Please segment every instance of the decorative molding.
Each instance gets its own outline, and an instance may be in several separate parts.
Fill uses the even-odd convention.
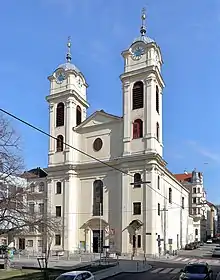
[[[147,79],[144,80],[145,84],[145,85],[150,86],[152,82],[153,79],[151,78]]]
[[[52,102],[49,106],[49,111],[52,112],[53,112],[54,106],[54,104]]]

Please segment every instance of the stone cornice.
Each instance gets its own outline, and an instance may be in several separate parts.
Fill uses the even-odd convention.
[[[73,97],[81,103],[86,107],[88,108],[89,107],[89,103],[84,99],[75,91],[71,89],[67,89],[67,90],[60,91],[56,93],[46,96],[46,97],[47,102],[52,102],[52,101],[56,102],[56,99],[60,99],[60,97],[64,98],[68,98],[69,96]]]
[[[120,79],[123,81],[124,79],[129,80],[131,81],[132,79],[130,78],[139,78],[141,76],[145,77],[147,73],[148,74],[153,73],[156,77],[158,82],[162,89],[163,88],[165,87],[165,83],[162,77],[162,76],[159,71],[157,66],[152,65],[150,66],[146,66],[145,68],[137,69],[132,71],[126,72],[120,75]]]

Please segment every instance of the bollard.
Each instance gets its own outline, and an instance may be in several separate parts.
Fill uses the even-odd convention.
[[[137,261],[137,272],[139,269],[139,263]]]

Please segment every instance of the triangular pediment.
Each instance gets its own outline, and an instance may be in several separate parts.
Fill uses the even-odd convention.
[[[105,124],[116,121],[121,121],[122,119],[121,117],[115,116],[107,113],[102,110],[101,111],[97,111],[95,112],[91,115],[83,122],[78,126],[74,129],[77,130],[81,130],[79,129],[95,126]]]

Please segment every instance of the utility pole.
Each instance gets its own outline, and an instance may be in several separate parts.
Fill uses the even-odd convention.
[[[164,226],[164,239],[163,237],[164,245],[164,255],[166,255],[166,250],[167,252],[166,245],[166,239],[167,227],[167,223],[166,214],[168,211],[169,210],[164,207],[161,211],[164,213],[164,220],[163,218]]]
[[[146,181],[146,172],[144,172],[144,180],[143,182],[141,178],[141,180],[136,182],[130,183],[130,185],[135,186],[139,185],[143,185],[143,216],[143,234],[144,238],[143,241],[144,257],[146,257],[146,203],[146,186],[152,182],[150,181]],[[136,248],[135,249],[137,248],[137,235],[135,230]]]

